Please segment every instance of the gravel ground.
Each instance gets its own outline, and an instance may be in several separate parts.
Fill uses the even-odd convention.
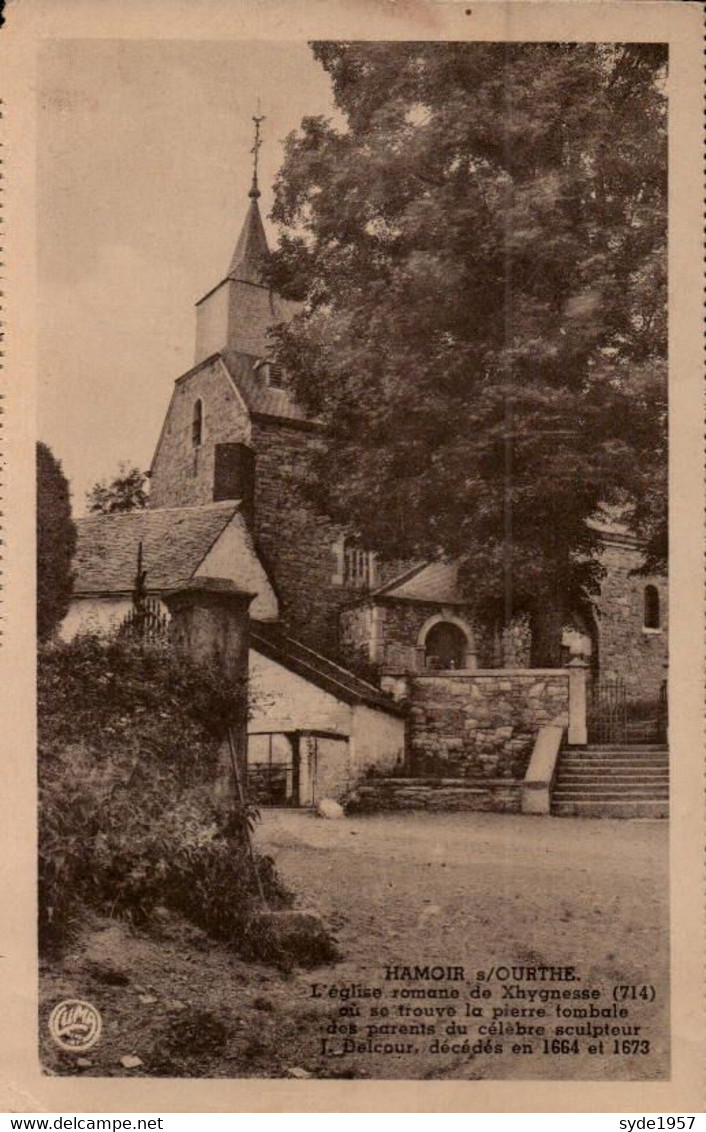
[[[274,855],[287,882],[337,927],[345,959],[324,982],[385,985],[385,966],[436,964],[465,967],[466,979],[493,965],[575,965],[583,986],[603,989],[602,1006],[611,1002],[614,984],[655,986],[659,998],[654,1005],[637,1001],[630,1006],[631,1019],[650,1029],[650,1054],[604,1056],[581,1054],[514,1056],[507,1040],[502,1055],[414,1054],[410,1056],[351,1055],[340,1059],[341,1070],[366,1070],[371,1076],[456,1077],[551,1077],[615,1079],[668,1076],[668,831],[666,822],[544,818],[470,813],[396,814],[325,821],[303,811],[266,812],[259,837]]]
[[[94,1076],[323,1077],[526,1079],[651,1079],[668,1076],[668,949],[667,822],[537,818],[475,814],[403,814],[324,821],[305,811],[265,811],[257,836],[263,851],[271,853],[302,908],[316,909],[333,928],[344,956],[338,965],[288,973],[246,963],[175,917],[148,933],[133,933],[123,925],[95,919],[61,964],[43,964],[40,1034],[46,1071]],[[541,1037],[515,1028],[557,1023],[555,1002],[546,1005],[548,1019],[508,1014],[483,1041],[503,1050],[477,1049],[478,1026],[492,1024],[492,1008],[536,1010],[538,1004],[505,999],[498,979],[489,980],[490,999],[469,998],[478,971],[513,965],[575,965],[580,983],[521,983],[529,989],[600,989],[596,1008],[614,1010],[613,985],[655,986],[655,1004],[638,999],[622,1004],[629,1016],[595,1019],[594,1026],[642,1026],[636,1041],[650,1040],[648,1055],[633,1047],[612,1053],[613,1038],[579,1037],[580,1050],[543,1054]],[[65,996],[89,999],[103,1015],[103,1037],[80,1064],[77,1056],[60,1052],[47,1036],[46,1015]],[[463,980],[387,980],[386,966],[464,967]],[[483,1010],[484,1018],[463,1019],[466,1002]],[[434,1033],[402,1032],[400,1026],[434,1026]],[[128,1070],[120,1060],[128,1055],[140,1061]],[[515,1027],[514,1033],[499,1033],[499,1024]],[[379,999],[362,995],[380,987]],[[458,989],[459,999],[442,996]]]

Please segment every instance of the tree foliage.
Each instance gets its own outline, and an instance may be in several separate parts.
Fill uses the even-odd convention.
[[[272,214],[283,230],[269,271],[273,286],[304,304],[292,323],[277,330],[277,352],[298,396],[327,423],[330,442],[313,468],[308,491],[326,513],[357,528],[368,544],[395,556],[453,555],[464,561],[464,585],[481,618],[496,622],[501,616],[503,587],[503,495],[506,485],[505,436],[512,432],[513,609],[532,618],[535,662],[556,661],[562,622],[570,611],[587,609],[600,586],[599,538],[591,521],[603,505],[619,505],[629,520],[659,541],[666,446],[666,123],[663,50],[653,45],[401,43],[328,43],[312,47],[331,79],[342,126],[311,116],[288,138]]]
[[[36,525],[37,537],[37,630],[40,641],[47,640],[63,619],[69,607],[73,581],[71,565],[76,546],[76,530],[71,515],[69,486],[60,464],[46,445],[40,442],[36,446],[37,501]]]
[[[96,483],[86,496],[89,511],[93,513],[112,514],[146,508],[148,502],[147,477],[138,467],[120,463],[118,475],[111,481],[102,480]]]

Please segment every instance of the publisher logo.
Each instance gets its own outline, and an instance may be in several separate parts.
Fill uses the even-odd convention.
[[[50,1015],[48,1023],[50,1034],[57,1045],[64,1050],[71,1052],[82,1052],[94,1046],[99,1040],[102,1029],[102,1020],[99,1011],[90,1003],[75,999],[69,999],[61,1002],[55,1006]]]

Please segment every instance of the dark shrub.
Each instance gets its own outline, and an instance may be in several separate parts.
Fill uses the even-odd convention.
[[[217,801],[213,788],[219,770],[218,751],[226,727],[238,724],[247,708],[243,688],[227,689],[219,672],[191,664],[164,647],[141,648],[129,642],[84,635],[67,644],[51,644],[40,650],[38,675],[40,816],[39,823],[39,931],[42,950],[60,947],[72,936],[77,909],[83,902],[109,914],[144,923],[157,903],[182,912],[216,937],[238,944],[250,915],[259,906],[252,862],[247,852],[246,829],[256,818],[256,811],[237,805],[234,799]],[[258,859],[267,899],[279,908],[289,899],[268,857]]]
[[[49,638],[68,610],[73,584],[71,565],[76,546],[76,529],[71,517],[69,486],[60,464],[47,446],[40,442],[36,447],[37,499],[36,522],[37,544],[37,627],[39,639],[43,641]]]

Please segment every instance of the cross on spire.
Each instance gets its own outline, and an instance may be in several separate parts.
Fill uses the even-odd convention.
[[[257,112],[252,118],[254,125],[254,142],[250,151],[253,156],[253,169],[252,184],[249,192],[250,202],[245,221],[232,258],[228,274],[229,278],[265,286],[262,272],[262,264],[268,253],[267,241],[260,213],[258,201],[261,195],[258,183],[258,163],[259,151],[262,144],[261,133],[261,124],[266,118],[260,112],[260,103],[258,98]]]
[[[255,127],[255,133],[254,144],[250,152],[252,153],[254,158],[253,167],[253,176],[252,185],[249,194],[250,198],[257,200],[261,195],[258,184],[258,162],[259,150],[262,144],[260,133],[260,125],[265,120],[265,116],[260,113],[260,101],[258,97],[258,113],[252,117]]]

